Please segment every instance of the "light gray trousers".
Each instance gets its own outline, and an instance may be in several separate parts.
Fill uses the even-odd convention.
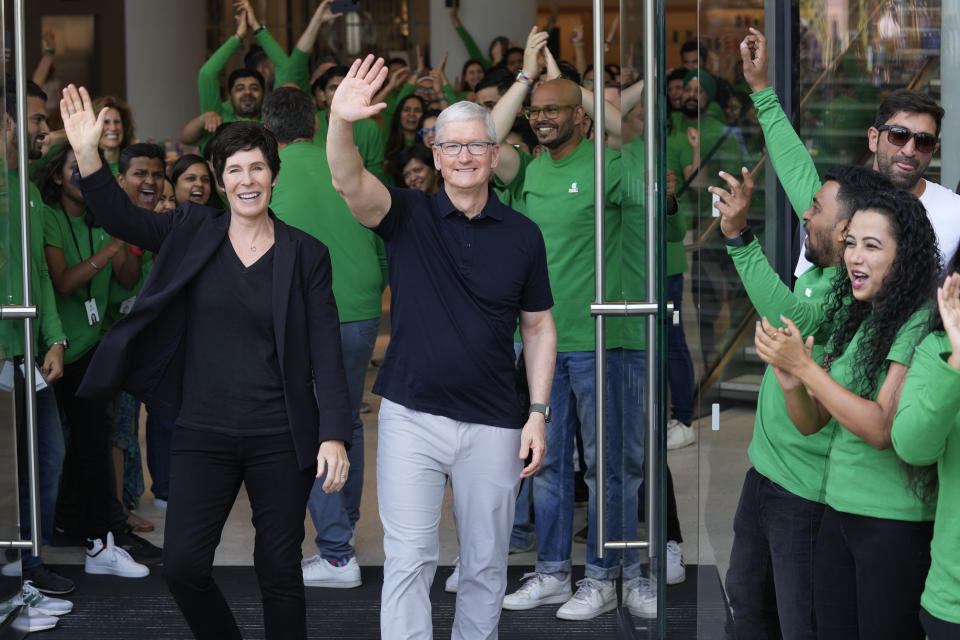
[[[384,398],[381,404],[378,429],[377,484],[380,517],[383,525],[385,561],[381,608],[381,631],[383,640],[433,639],[429,593],[436,572],[439,550],[438,528],[447,476],[451,479],[454,497],[453,505],[460,552],[459,586],[452,636],[454,640],[496,639],[505,588],[510,532],[513,524],[515,502],[523,461],[518,458],[521,431],[458,421],[408,409]]]

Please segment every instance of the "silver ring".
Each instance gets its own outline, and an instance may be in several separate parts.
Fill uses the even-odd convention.
[[[341,474],[340,477],[341,480],[345,480],[347,478],[346,474]]]

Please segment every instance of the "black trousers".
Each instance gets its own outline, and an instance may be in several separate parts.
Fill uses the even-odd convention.
[[[920,617],[921,622],[929,640],[960,640],[960,624],[950,622],[937,618],[932,615],[925,609],[921,608]]]
[[[291,434],[237,437],[210,432],[176,427],[173,433],[169,495],[164,544],[164,572],[170,590],[197,639],[222,639],[242,637],[229,607],[212,576],[214,556],[225,523],[241,486],[245,484],[251,507],[255,536],[254,561],[264,608],[264,625],[267,639],[289,639],[306,638],[306,616],[301,564],[306,504],[317,469],[299,470]]]
[[[923,640],[925,635],[920,622],[920,599],[930,564],[930,543],[933,532],[933,522],[914,522],[867,517],[837,511],[827,506],[824,511],[815,553],[814,586],[814,600],[819,640],[847,640],[859,638],[863,640]]]
[[[61,492],[61,498],[69,504],[71,495],[75,498],[81,510],[75,523],[82,534],[89,538],[105,538],[107,531],[119,532],[126,528],[126,517],[117,496],[112,454],[112,425],[107,417],[105,403],[99,400],[79,397],[75,394],[97,348],[93,348],[77,361],[64,366],[63,376],[54,384],[57,399],[69,427],[70,438],[67,445],[62,482],[66,489]],[[58,504],[58,511],[65,505]]]

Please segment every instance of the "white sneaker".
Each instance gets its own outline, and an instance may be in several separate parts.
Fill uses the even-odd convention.
[[[450,576],[446,579],[444,589],[447,593],[457,593],[459,582],[459,555],[455,560],[454,569]]]
[[[685,565],[683,560],[682,551],[677,541],[669,540],[666,546],[666,581],[667,585],[675,585],[684,582],[686,578]]]
[[[12,623],[13,629],[23,632],[37,632],[52,629],[58,624],[59,620],[56,616],[42,614],[32,607],[26,606],[21,611],[17,618]]]
[[[657,606],[656,581],[647,578],[637,577],[624,582],[624,595],[623,604],[629,610],[631,614],[642,618],[653,619],[657,617]]]
[[[565,620],[588,620],[608,611],[615,609],[617,605],[616,589],[612,580],[599,580],[587,577],[577,583],[578,588],[576,592],[556,613],[556,617]]]
[[[108,531],[105,545],[102,539],[88,540],[88,547],[85,558],[85,572],[89,574],[112,575],[131,578],[138,578],[147,576],[150,572],[148,567],[133,560],[129,553],[121,547],[115,545],[113,533]]]
[[[67,600],[47,596],[42,593],[33,586],[32,582],[28,580],[23,583],[21,594],[22,601],[40,614],[50,616],[58,616],[68,614],[73,608],[73,603]]]
[[[360,568],[356,556],[352,556],[346,565],[339,567],[334,566],[318,554],[302,561],[303,580],[305,586],[332,588],[353,588],[362,585]]]
[[[546,604],[558,604],[565,603],[570,597],[571,591],[570,572],[566,573],[563,579],[558,578],[551,574],[533,572],[522,575],[523,584],[513,593],[505,596],[503,602],[503,608],[509,610],[525,610]]]
[[[695,429],[675,419],[671,419],[667,425],[667,450],[673,450],[680,449],[696,442],[697,436]]]

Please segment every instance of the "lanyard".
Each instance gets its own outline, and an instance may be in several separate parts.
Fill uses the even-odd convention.
[[[70,230],[71,236],[81,262],[84,261],[77,237],[74,230],[69,214],[67,214],[65,210],[61,209],[66,220],[68,229]],[[92,229],[87,223],[85,225],[87,229],[90,249],[90,253],[87,260],[91,259],[94,253],[94,247]],[[85,286],[86,288],[86,299],[88,300],[92,298],[91,287],[91,281],[88,281]]]

